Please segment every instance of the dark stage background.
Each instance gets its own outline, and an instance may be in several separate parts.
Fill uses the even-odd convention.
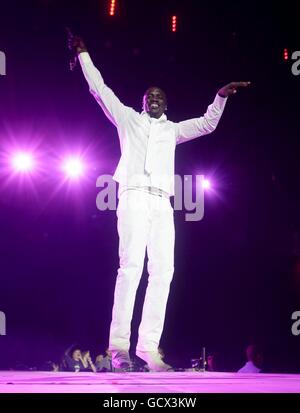
[[[101,71],[106,82],[126,104],[140,111],[143,92],[152,84],[165,88],[169,100],[168,118],[175,121],[202,115],[220,87],[233,80],[251,80],[252,86],[229,99],[219,126],[213,134],[177,147],[175,172],[182,175],[201,173],[211,176],[215,190],[206,194],[204,219],[199,222],[185,222],[184,211],[175,211],[175,223],[177,231],[175,273],[170,295],[162,344],[169,361],[181,366],[189,366],[191,358],[199,356],[202,348],[216,352],[221,370],[236,371],[244,362],[244,350],[247,343],[258,342],[264,347],[266,371],[300,372],[299,336],[292,336],[292,311],[300,311],[299,228],[299,115],[300,77],[291,73],[292,60],[283,61],[283,49],[300,50],[294,3],[282,2],[280,6],[265,2],[149,1],[119,0],[114,18],[108,15],[109,1],[1,0],[0,29],[0,48],[7,56],[7,75],[0,77],[0,277],[0,310],[6,313],[7,335],[0,337],[0,368],[39,367],[46,360],[58,360],[66,348],[73,343],[89,348],[94,356],[106,349],[116,273],[118,267],[116,217],[114,212],[99,212],[96,207],[96,179],[100,174],[113,174],[120,152],[117,133],[91,96],[79,67],[71,73],[64,26],[68,25],[85,39],[92,58]],[[35,147],[46,169],[28,179],[12,176],[7,168],[7,152],[18,145]],[[59,158],[65,151],[83,149],[90,166],[87,179],[73,185],[64,182],[57,168]],[[145,273],[139,289],[133,327],[137,329],[146,282]],[[170,17],[173,13],[179,17],[177,33],[170,32]]]

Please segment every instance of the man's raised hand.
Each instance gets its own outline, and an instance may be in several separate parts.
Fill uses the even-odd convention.
[[[66,30],[68,38],[68,48],[72,51],[77,55],[83,52],[85,52],[88,50],[87,49],[84,42],[82,38],[78,36],[74,36],[71,31],[70,28],[66,27]]]
[[[227,97],[236,93],[238,88],[243,87],[247,87],[249,86],[251,82],[249,81],[245,82],[232,82],[222,87],[218,92],[218,94],[222,97]]]

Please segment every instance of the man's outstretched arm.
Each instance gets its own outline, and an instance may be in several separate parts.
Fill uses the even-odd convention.
[[[77,36],[69,38],[69,48],[73,50],[78,56],[82,69],[84,75],[88,83],[90,91],[93,95],[107,116],[115,126],[119,126],[120,122],[124,121],[131,109],[123,104],[109,87],[105,83],[99,71],[94,65],[88,52],[85,44],[81,38]]]
[[[220,89],[217,94],[212,104],[208,106],[206,113],[201,117],[187,120],[180,122],[176,124],[177,128],[176,133],[176,140],[177,144],[186,142],[190,140],[213,132],[216,128],[224,110],[226,102],[228,97],[236,93],[238,88],[242,87],[246,87],[250,85],[250,82],[231,82]]]

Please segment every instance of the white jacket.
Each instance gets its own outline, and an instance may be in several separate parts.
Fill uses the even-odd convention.
[[[204,116],[176,123],[168,120],[164,113],[159,119],[152,118],[145,112],[140,113],[120,102],[111,89],[105,84],[99,71],[94,65],[88,53],[84,52],[79,55],[79,60],[85,77],[89,85],[90,91],[103,110],[106,115],[117,128],[120,141],[121,157],[113,178],[123,186],[152,186],[163,190],[170,195],[174,195],[174,164],[176,144],[182,143],[214,131],[223,113],[227,98],[223,98],[217,94],[214,101],[208,108]]]

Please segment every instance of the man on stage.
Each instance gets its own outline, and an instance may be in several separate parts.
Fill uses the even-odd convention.
[[[139,332],[136,354],[147,363],[150,371],[166,371],[172,369],[162,359],[158,351],[159,344],[163,329],[167,302],[174,269],[174,231],[173,210],[169,199],[174,193],[174,161],[176,145],[209,133],[214,131],[221,117],[228,97],[236,92],[238,88],[248,86],[250,82],[233,82],[221,88],[204,116],[176,123],[167,119],[165,112],[167,108],[167,99],[163,90],[157,87],[150,87],[145,93],[143,99],[143,111],[140,113],[122,103],[104,82],[100,73],[93,63],[81,38],[71,37],[71,47],[78,56],[85,77],[91,92],[111,122],[117,127],[121,149],[121,157],[113,178],[119,183],[119,201],[117,210],[118,224],[120,265],[116,282],[109,342],[114,368],[129,369],[131,364],[129,355],[131,323],[136,293],[142,273],[145,255],[147,250],[149,276]]]

